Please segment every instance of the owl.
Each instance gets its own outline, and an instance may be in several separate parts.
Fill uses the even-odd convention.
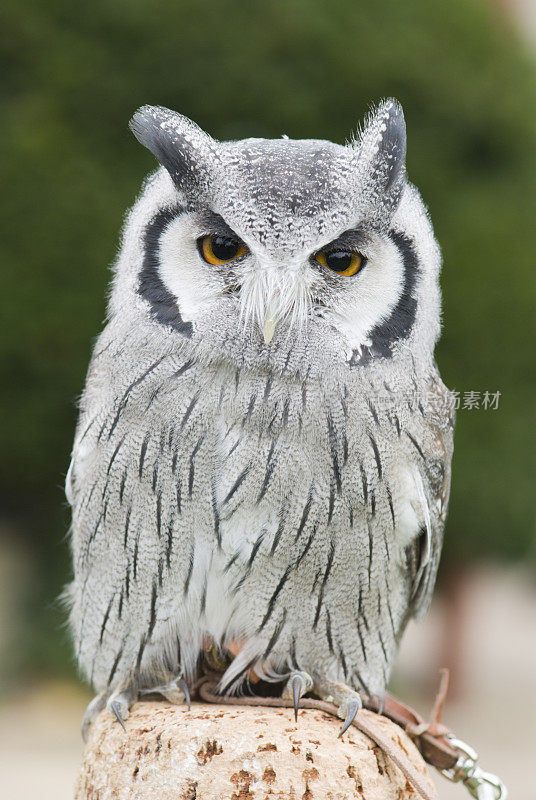
[[[298,701],[307,692],[336,703],[347,728],[366,697],[382,698],[403,630],[411,616],[422,617],[429,604],[439,560],[449,493],[453,422],[451,396],[441,381],[433,355],[440,328],[440,254],[423,200],[405,176],[406,130],[401,105],[388,99],[369,115],[359,134],[344,146],[321,140],[261,139],[219,142],[183,116],[165,108],[144,106],[132,117],[131,131],[159,162],[127,217],[112,285],[106,326],[96,342],[82,399],[66,491],[72,510],[73,580],[67,590],[77,661],[97,694],[86,712],[85,727],[104,706],[123,724],[140,693],[157,692],[174,701],[184,700],[207,644],[231,654],[218,689],[223,693],[237,692],[252,679],[279,682],[284,696]]]

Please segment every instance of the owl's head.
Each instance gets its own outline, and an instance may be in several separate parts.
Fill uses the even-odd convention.
[[[250,358],[289,364],[287,350],[329,353],[353,367],[418,349],[431,354],[439,329],[439,253],[426,211],[417,191],[405,180],[406,131],[402,109],[396,101],[388,100],[370,115],[359,136],[344,146],[321,140],[258,139],[218,142],[185,117],[165,108],[145,106],[136,112],[130,126],[137,139],[155,155],[162,167],[148,180],[127,222],[111,307],[113,313],[123,314],[129,308],[160,328],[163,337],[197,338],[210,350],[235,359],[247,352]]]

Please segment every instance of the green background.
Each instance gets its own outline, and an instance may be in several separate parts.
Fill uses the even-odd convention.
[[[536,79],[534,63],[497,7],[483,0],[285,0],[215,0],[183,1],[97,0],[87,3],[3,1],[0,22],[0,144],[2,289],[0,293],[2,393],[0,484],[4,526],[34,565],[31,582],[22,594],[11,677],[72,670],[63,611],[55,599],[69,576],[68,513],[62,491],[76,417],[76,399],[81,390],[93,339],[102,326],[109,264],[114,260],[122,218],[154,161],[129,133],[126,125],[135,108],[145,103],[165,105],[185,113],[216,137],[277,136],[326,138],[341,142],[351,135],[373,101],[395,95],[404,105],[408,129],[408,170],[428,203],[443,252],[444,333],[436,355],[446,384],[459,391],[501,391],[499,410],[460,410],[457,423],[453,487],[444,561],[455,569],[476,558],[534,559],[535,393],[535,314]]]

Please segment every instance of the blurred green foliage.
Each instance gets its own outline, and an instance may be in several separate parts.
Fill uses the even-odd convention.
[[[108,266],[114,259],[122,217],[154,162],[126,130],[133,109],[144,103],[163,104],[187,114],[216,137],[269,136],[314,137],[345,141],[373,101],[392,94],[402,101],[408,122],[408,172],[428,203],[444,255],[444,335],[437,354],[444,378],[451,389],[502,392],[498,411],[459,411],[453,486],[446,554],[452,561],[489,556],[526,558],[534,541],[535,403],[534,313],[536,306],[534,202],[536,191],[536,93],[534,64],[494,4],[485,0],[329,0],[152,0],[96,0],[86,3],[3,0],[1,15],[0,161],[3,278],[0,299],[4,331],[0,355],[3,378],[2,449],[0,487],[4,511],[40,567],[28,603],[23,663],[41,669],[67,662],[65,635],[60,631],[61,612],[50,605],[68,576],[67,515],[62,490],[76,417],[75,400],[82,387],[92,340],[103,324]]]

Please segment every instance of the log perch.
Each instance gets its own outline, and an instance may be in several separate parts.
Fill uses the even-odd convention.
[[[283,708],[266,708],[193,703],[191,710],[161,701],[142,701],[133,707],[124,731],[108,713],[102,712],[92,726],[75,789],[75,800],[273,800],[413,800],[418,796],[402,773],[376,745],[357,729],[351,728],[340,740],[337,736],[341,722],[318,710],[300,710],[297,724],[291,710]],[[358,713],[372,716],[390,738],[401,746],[428,786],[433,787],[421,755],[402,729],[388,719],[364,710]]]

